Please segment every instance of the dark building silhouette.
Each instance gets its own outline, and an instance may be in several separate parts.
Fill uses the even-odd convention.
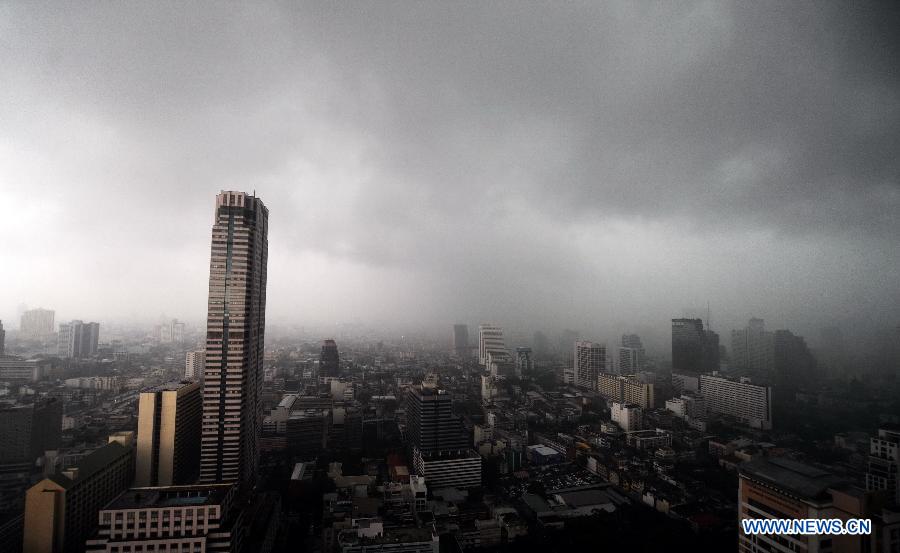
[[[262,417],[259,394],[262,386],[263,371],[268,239],[268,210],[258,197],[241,192],[223,191],[216,198],[215,216],[212,230],[206,351],[204,374],[200,481],[207,483],[241,481],[249,484],[255,479]]]
[[[0,320],[0,356],[3,356],[5,353],[5,331],[3,327],[2,320]]]
[[[464,449],[468,447],[470,440],[464,433],[460,419],[452,414],[452,397],[449,392],[432,388],[415,387],[409,390],[407,397],[407,438],[411,444],[426,453],[435,451]]]
[[[803,337],[794,335],[790,330],[776,330],[774,333],[773,360],[774,376],[777,381],[785,383],[798,383],[803,380],[810,378],[816,367],[816,360],[810,351]]]
[[[455,324],[453,328],[454,334],[454,351],[457,356],[461,358],[465,358],[469,356],[468,333],[467,325],[463,324]]]
[[[319,372],[319,376],[335,377],[340,375],[340,364],[338,348],[334,339],[325,339],[322,344],[320,356]]]
[[[719,337],[717,333],[704,328],[702,319],[672,319],[672,372],[682,374],[694,374],[718,370],[720,362]]]

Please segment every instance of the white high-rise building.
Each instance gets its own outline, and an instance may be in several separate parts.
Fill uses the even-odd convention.
[[[479,364],[485,366],[488,361],[489,354],[495,354],[495,357],[500,357],[496,354],[504,354],[508,357],[510,357],[504,341],[502,328],[494,324],[481,324],[479,327]]]
[[[606,345],[587,341],[575,341],[575,348],[574,362],[575,374],[575,386],[592,390],[596,390],[600,373],[607,372],[607,354]]]
[[[186,352],[186,356],[184,376],[187,379],[202,379],[205,365],[206,350],[196,350],[192,351]]]
[[[620,347],[618,350],[618,372],[621,374],[635,374],[641,371],[642,367],[642,354],[641,350],[627,347]]]
[[[611,405],[611,415],[612,421],[619,425],[624,432],[633,432],[642,429],[642,411],[640,407],[634,404],[614,402]]]
[[[752,384],[748,378],[742,378],[738,381],[712,375],[700,375],[699,390],[705,400],[706,412],[733,417],[753,428],[768,430],[772,428],[772,387]]]

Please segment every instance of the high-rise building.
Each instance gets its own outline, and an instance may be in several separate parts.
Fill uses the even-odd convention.
[[[81,460],[75,467],[45,478],[29,488],[26,494],[24,521],[24,553],[82,553],[85,549],[86,541],[98,525],[98,515],[101,508],[127,488],[134,474],[133,448],[111,438],[110,443],[96,450]]]
[[[593,390],[597,389],[599,374],[607,371],[607,356],[606,345],[587,341],[575,341],[574,353],[575,385],[578,387]]]
[[[817,468],[786,457],[761,457],[742,464],[740,470],[738,514],[740,519],[866,519],[873,519],[873,500],[863,492],[854,488],[843,478]],[[799,551],[844,553],[867,551],[891,551],[887,544],[884,548],[875,544],[876,536],[882,534],[873,525],[872,534],[862,535],[829,535],[825,534],[795,535],[738,533],[739,551],[750,553],[762,552]],[[896,537],[886,536],[888,542],[898,543]]]
[[[720,355],[718,334],[710,330],[704,328],[702,319],[672,319],[672,372],[684,374],[695,374],[719,370]]]
[[[529,347],[516,347],[516,357],[515,361],[516,365],[516,376],[520,377],[524,374],[529,374],[533,372],[534,368],[534,363],[532,349]]]
[[[5,354],[5,331],[3,327],[2,320],[0,320],[0,356],[6,355]]]
[[[99,323],[93,322],[88,323],[78,320],[74,320],[69,323],[61,323],[59,326],[58,341],[58,349],[57,353],[60,357],[80,359],[89,357],[95,355],[98,349],[99,335]]]
[[[461,420],[452,414],[452,397],[448,391],[433,388],[413,387],[407,393],[406,405],[407,415],[407,439],[412,447],[413,462],[418,474],[425,477],[430,486],[467,488],[481,485],[481,457],[468,447],[472,440],[464,432]]]
[[[184,337],[185,324],[175,319],[167,320],[155,327],[156,338],[159,343],[164,344],[174,343],[179,344],[183,343]]]
[[[886,493],[888,499],[896,504],[900,505],[900,427],[893,426],[880,428],[877,437],[871,438],[866,481],[867,490],[873,491],[882,490]]]
[[[192,351],[186,352],[185,363],[185,368],[184,375],[185,379],[197,379],[202,380],[205,364],[206,350],[196,350]]]
[[[55,330],[54,321],[56,313],[52,310],[48,310],[40,308],[26,311],[22,315],[20,325],[20,337],[28,339],[44,339],[52,335]]]
[[[138,407],[138,431],[137,436],[135,486],[166,486],[193,483],[199,473],[199,465],[202,406],[202,390],[200,382],[170,382],[140,392]]]
[[[772,333],[765,330],[764,319],[751,318],[746,328],[732,331],[732,341],[731,362],[734,367],[740,369],[746,369],[768,373],[773,369],[774,359],[774,338]]]
[[[334,339],[327,339],[322,342],[320,357],[319,368],[319,377],[337,377],[341,375],[340,367],[340,363],[338,347]]]
[[[263,377],[268,235],[268,210],[259,198],[242,192],[224,191],[217,195],[211,247],[206,353],[203,392],[203,414],[201,448],[201,482],[251,481],[255,478],[262,417],[262,406],[259,400]]]
[[[493,324],[481,324],[479,327],[479,364],[483,365],[487,365],[489,355],[493,353],[498,354],[502,353],[508,355],[508,351],[505,345],[502,328]]]
[[[772,429],[772,387],[752,384],[748,378],[742,378],[737,381],[717,376],[704,374],[699,377],[699,392],[704,396],[706,407],[709,413],[717,414],[732,417],[751,427],[766,430]]]
[[[36,459],[43,455],[45,451],[59,448],[61,441],[62,415],[62,400],[51,398],[26,405],[18,405],[0,408],[0,464],[26,462],[33,464]]]
[[[816,360],[810,351],[803,337],[794,335],[790,330],[776,330],[773,339],[773,363],[774,375],[778,382],[798,384],[804,380],[810,378],[816,367]]]
[[[642,370],[642,360],[643,356],[640,350],[634,348],[620,347],[618,350],[618,372],[625,374],[634,374]]]
[[[234,516],[235,484],[219,484],[192,485],[129,489],[105,505],[99,513],[99,529],[96,535],[86,542],[86,551],[90,553],[115,553],[145,551],[192,552],[223,552],[240,550],[239,534],[238,530],[241,526],[241,516]]]
[[[467,325],[463,324],[455,324],[453,328],[453,347],[455,355],[461,359],[467,359],[469,356],[468,333]]]
[[[463,431],[462,421],[452,413],[452,397],[450,393],[444,390],[421,387],[411,387],[407,393],[406,407],[407,415],[407,438],[412,445],[424,451],[466,449],[470,441]]]

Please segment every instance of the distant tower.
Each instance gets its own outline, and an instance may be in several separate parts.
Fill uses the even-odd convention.
[[[340,364],[338,347],[334,339],[327,339],[322,342],[320,357],[319,372],[319,377],[336,377],[340,375]]]
[[[200,382],[172,382],[140,392],[138,406],[138,427],[134,486],[140,487],[153,486],[164,486],[193,483],[199,472],[200,441],[202,408],[202,391]]]
[[[479,327],[479,364],[486,365],[491,353],[499,353],[508,355],[504,340],[502,328],[494,324],[481,324]]]
[[[679,374],[696,374],[718,370],[720,361],[719,344],[718,334],[704,328],[702,319],[686,319],[672,319],[672,372]]]
[[[55,313],[53,310],[39,309],[28,310],[23,313],[21,317],[20,328],[20,334],[23,338],[32,339],[39,339],[46,338],[54,333],[55,328],[54,323]]]
[[[3,327],[2,320],[0,320],[0,356],[6,355],[5,354],[5,331]]]
[[[767,372],[772,370],[774,365],[774,337],[772,332],[765,331],[764,319],[752,318],[745,329],[732,331],[732,348],[731,357],[733,366],[740,369],[749,369]]]
[[[575,341],[574,362],[575,383],[577,387],[593,390],[597,389],[599,375],[608,371],[606,360],[607,354],[606,345],[587,341]]]
[[[224,191],[217,195],[211,247],[206,352],[204,375],[200,481],[205,482],[223,482],[240,481],[249,484],[255,479],[258,460],[259,435],[262,422],[262,405],[259,399],[262,383],[267,271],[268,227],[268,210],[259,198],[242,192]]]
[[[203,349],[186,352],[185,361],[185,368],[184,375],[185,379],[195,380],[202,380],[204,371],[206,351]]]
[[[525,374],[533,373],[534,367],[532,348],[528,347],[516,347],[515,366],[516,376],[521,377]]]
[[[74,320],[69,323],[60,323],[57,344],[57,353],[60,357],[77,359],[89,357],[95,355],[98,349],[99,335],[99,323],[94,322],[86,323],[80,320]]]
[[[456,356],[462,359],[468,358],[469,354],[468,339],[468,332],[467,325],[463,324],[455,324],[453,328],[453,339],[454,337],[453,345]]]

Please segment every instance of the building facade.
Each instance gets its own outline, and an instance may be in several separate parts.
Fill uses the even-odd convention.
[[[578,387],[596,391],[599,375],[603,373],[607,372],[607,351],[605,345],[588,341],[576,341],[574,354],[575,384]]]
[[[751,427],[766,430],[772,429],[772,388],[768,386],[756,385],[751,383],[746,377],[736,381],[717,376],[705,374],[700,376],[700,393],[704,396],[707,412],[732,417]]]
[[[55,330],[55,311],[39,308],[25,311],[22,315],[20,322],[20,337],[27,339],[44,339],[54,334]]]
[[[259,399],[263,370],[268,241],[268,210],[259,198],[242,192],[223,191],[216,198],[211,250],[206,351],[203,392],[203,416],[201,446],[201,481],[205,483],[236,481],[252,482],[256,473],[262,410]]]
[[[137,435],[135,487],[166,486],[193,483],[199,473],[201,422],[203,408],[201,383],[185,381],[165,384],[140,392],[138,404],[138,431]]]
[[[502,328],[493,324],[481,324],[479,327],[479,364],[485,366],[488,361],[489,354],[494,353],[494,354],[501,353],[509,355],[508,351],[505,344]]]

